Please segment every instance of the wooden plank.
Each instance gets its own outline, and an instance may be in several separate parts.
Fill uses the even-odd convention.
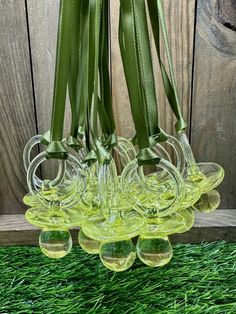
[[[194,243],[209,242],[221,240],[230,241],[236,241],[236,210],[218,210],[210,214],[206,214],[196,213],[196,220],[193,228],[189,231],[183,234],[178,234],[171,236],[171,241],[174,243],[180,242],[181,243]],[[17,215],[0,215],[0,245],[34,245],[38,243],[39,229],[31,225],[24,219],[24,215],[21,214]],[[75,245],[77,243],[78,229],[76,228],[71,231]]]
[[[227,227],[229,226],[221,227],[217,227],[211,226],[213,227],[202,227],[204,228],[196,227],[192,228],[191,230],[185,233],[181,234],[177,234],[170,236],[171,243],[190,243],[195,244],[205,242],[210,242],[221,241],[223,240],[227,242],[235,242],[236,240],[235,233],[236,235],[236,227]]]
[[[234,143],[236,136],[236,126],[235,122],[236,116],[236,79],[235,75],[236,69],[236,5],[234,0],[198,0],[195,52],[194,85],[193,101],[191,138],[193,150],[198,161],[213,161],[222,165],[226,172],[225,179],[219,189],[222,199],[221,208],[235,208],[236,198],[235,189],[236,191],[236,169],[235,165],[236,147]]]
[[[0,71],[1,75],[0,88],[0,102],[1,106],[0,115],[0,179],[0,193],[1,213],[11,214],[24,211],[22,200],[23,195],[26,193],[26,183],[22,160],[22,154],[25,143],[35,132],[35,117],[31,76],[29,48],[28,43],[27,24],[25,6],[25,1],[21,0],[17,1],[13,0],[0,0],[0,10],[1,14],[0,23]]]
[[[173,242],[193,243],[206,242],[204,241],[211,242],[223,240],[228,241],[236,241],[236,209],[227,209],[225,210],[217,210],[213,212],[208,214],[202,213],[197,212],[195,221],[194,226],[191,230],[183,234],[176,234],[170,237]]]
[[[51,110],[54,76],[57,31],[57,27],[59,4],[59,0],[41,0],[37,1],[31,0],[27,0],[29,26],[30,42],[32,59],[35,93],[39,132],[44,132],[48,130],[50,126]]]
[[[191,96],[191,85],[192,71],[193,49],[194,27],[195,5],[195,0],[181,0],[177,1],[165,0],[164,5],[165,12],[172,48],[173,61],[175,70],[180,99],[186,120],[189,120],[189,112]],[[118,134],[127,137],[134,136],[134,131],[127,91],[120,54],[118,42],[119,1],[111,1],[112,45],[113,101]],[[160,112],[160,119],[163,129],[173,134],[174,120],[165,96],[163,89],[158,62],[154,47],[154,43],[152,39],[152,44],[154,71],[156,78],[156,86]]]

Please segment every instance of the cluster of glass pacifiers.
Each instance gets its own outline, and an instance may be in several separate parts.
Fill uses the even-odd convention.
[[[153,166],[140,165],[136,158],[137,153],[136,148],[131,141],[124,138],[118,137],[117,144],[112,150],[116,157],[116,163],[112,157],[110,163],[100,164],[96,162],[89,166],[83,161],[88,152],[83,147],[77,154],[69,154],[67,160],[58,160],[58,171],[56,177],[52,180],[42,180],[37,175],[37,171],[41,164],[47,160],[45,152],[40,153],[31,162],[31,152],[33,147],[41,142],[42,136],[38,135],[32,138],[26,145],[24,151],[24,165],[27,172],[27,180],[29,192],[23,199],[24,203],[29,206],[25,216],[28,222],[42,229],[39,238],[39,244],[42,251],[46,256],[53,258],[61,258],[68,254],[72,246],[72,240],[69,229],[80,227],[78,238],[80,245],[85,252],[92,254],[99,254],[102,263],[108,268],[114,271],[123,271],[131,267],[137,255],[144,264],[153,267],[163,266],[172,259],[172,249],[168,236],[173,234],[186,232],[194,225],[194,210],[208,213],[216,209],[220,202],[220,194],[214,189],[222,182],[224,175],[224,169],[216,163],[196,163],[193,156],[185,133],[180,133],[178,140],[170,135],[164,145],[160,144],[153,145],[152,149],[160,158],[160,162]],[[167,146],[171,147],[174,153],[171,159]],[[117,173],[118,163],[122,168],[121,175]],[[134,243],[137,238],[136,247]]]

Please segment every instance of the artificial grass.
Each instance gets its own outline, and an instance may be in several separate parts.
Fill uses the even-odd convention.
[[[106,314],[111,313],[128,314],[172,314],[176,313],[213,314],[236,314],[236,243],[232,244],[223,242],[214,243],[198,245],[174,245],[174,257],[168,265],[161,268],[151,268],[147,267],[137,260],[131,269],[122,273],[114,273],[104,268],[97,256],[86,255],[79,247],[75,247],[70,254],[61,260],[51,260],[41,254],[39,249],[35,247],[0,247],[0,313],[41,313],[51,314],[66,313]]]

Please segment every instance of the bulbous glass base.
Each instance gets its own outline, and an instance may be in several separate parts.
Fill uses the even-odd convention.
[[[100,242],[86,236],[82,230],[79,231],[78,240],[80,245],[82,249],[86,252],[90,254],[99,254],[100,248],[101,247],[101,243]]]
[[[39,245],[43,254],[44,254],[50,258],[52,258],[56,259],[61,258],[67,255],[70,251],[72,247],[72,239],[69,231],[67,230],[48,230],[46,229],[41,231],[39,238]]]
[[[158,238],[145,238],[144,236],[140,236],[137,243],[137,254],[141,261],[145,264],[152,267],[158,267],[166,265],[171,259],[173,254],[171,245],[169,241],[168,237]]]
[[[130,239],[128,240],[121,241],[104,243],[101,245],[100,252],[100,258],[105,267],[106,267],[111,270],[117,272],[125,271],[126,270],[132,266],[135,260],[136,256],[135,248],[133,243]]]
[[[201,212],[208,213],[212,212],[218,208],[220,204],[220,196],[219,192],[215,190],[212,190],[202,194],[200,198],[193,206],[193,208]]]

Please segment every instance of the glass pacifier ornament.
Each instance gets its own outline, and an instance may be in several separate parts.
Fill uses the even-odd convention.
[[[219,206],[220,202],[220,194],[214,189],[223,181],[224,175],[224,169],[219,165],[215,163],[210,162],[200,163],[196,163],[190,146],[187,137],[185,133],[179,133],[179,139],[185,153],[186,158],[187,166],[183,174],[183,176],[189,180],[189,181],[197,183],[202,193],[200,198],[194,205],[193,203],[193,208],[200,211],[208,213],[213,211]]]
[[[26,219],[32,224],[42,229],[39,239],[39,243],[43,253],[48,256],[54,258],[60,258],[67,254],[71,248],[72,242],[69,229],[81,225],[83,218],[81,215],[81,211],[77,204],[85,188],[85,176],[77,159],[69,154],[66,160],[61,160],[64,170],[66,167],[71,177],[66,176],[66,172],[62,173],[60,178],[55,181],[45,180],[42,183],[39,188],[35,179],[37,170],[41,163],[47,161],[46,152],[41,153],[32,160],[27,172],[27,181],[30,193],[30,194],[36,201],[31,208],[28,209],[25,215]]]
[[[93,27],[90,27],[90,36],[89,43],[93,47],[94,55],[94,60],[89,60],[91,72],[95,74],[89,77],[88,103],[86,116],[87,118],[86,124],[90,127],[91,133],[86,135],[89,143],[91,139],[91,144],[94,156],[94,163],[89,167],[87,179],[87,186],[86,191],[83,197],[83,202],[85,206],[85,220],[79,234],[79,242],[82,248],[87,252],[94,254],[98,253],[101,242],[108,240],[113,241],[116,248],[118,242],[124,244],[123,239],[127,239],[127,235],[121,233],[127,233],[123,225],[127,226],[126,220],[121,220],[119,215],[117,214],[120,210],[117,205],[114,199],[108,200],[108,197],[116,197],[116,193],[113,193],[113,189],[117,187],[116,182],[113,188],[106,182],[114,183],[117,179],[116,170],[113,159],[110,157],[104,162],[100,155],[112,148],[114,144],[114,126],[112,113],[108,65],[109,63],[108,52],[108,37],[107,30],[108,16],[108,11],[107,3],[99,1],[90,1],[90,8],[89,12],[91,20],[94,21]],[[109,267],[119,271],[124,270],[128,267],[124,257],[127,252],[127,247],[123,246],[125,250],[122,258],[113,256],[113,261]],[[97,116],[98,114],[102,135],[98,137],[97,122]],[[100,76],[100,94],[98,98],[98,69]],[[108,250],[106,249],[104,260],[106,259]],[[120,246],[117,255],[122,253]],[[126,159],[125,153],[123,148],[123,158]],[[98,67],[98,60],[103,65]],[[99,23],[100,17],[102,22],[102,27]],[[107,206],[112,203],[111,209]],[[128,256],[129,264],[131,259]],[[138,215],[134,210],[134,215]]]
[[[84,218],[80,203],[78,206],[76,199],[80,199],[81,195],[80,194],[84,189],[84,173],[83,176],[83,181],[82,185],[79,185],[77,172],[82,166],[74,156],[70,156],[66,162],[58,159],[58,172],[56,178],[52,180],[42,180],[36,176],[37,169],[42,163],[46,161],[46,153],[41,153],[31,164],[31,152],[33,147],[41,143],[44,138],[42,135],[36,135],[29,140],[24,148],[23,159],[25,168],[28,173],[28,184],[30,191],[23,199],[24,203],[30,207],[25,214],[26,219],[32,224],[43,229],[43,230],[40,236],[39,243],[42,250],[47,256],[55,258],[63,257],[71,248],[72,242],[68,229],[82,224]],[[56,196],[56,190],[59,190],[62,195],[62,198],[67,200],[60,203],[61,198]],[[62,180],[65,180],[65,174],[67,178],[67,182],[62,186]],[[73,199],[73,203],[69,203],[67,197]],[[62,239],[57,243],[54,242],[57,237]],[[66,243],[63,243],[63,239],[67,239]],[[50,251],[50,245],[54,248]],[[67,248],[64,251],[63,247]],[[47,238],[48,243],[45,242]],[[63,210],[59,209],[60,206]]]
[[[185,193],[185,189],[183,180],[177,169],[168,161],[159,157],[157,154],[161,146],[151,144],[153,140],[151,137],[159,131],[157,114],[154,82],[149,45],[144,2],[121,1],[121,11],[119,29],[119,41],[126,79],[129,92],[132,114],[136,131],[137,142],[139,149],[137,158],[130,162],[124,169],[121,176],[122,188],[126,195],[127,202],[138,212],[145,217],[146,223],[144,229],[140,233],[140,237],[137,244],[137,251],[139,256],[144,263],[150,265],[148,259],[150,254],[145,254],[145,248],[152,247],[153,251],[152,253],[160,256],[160,246],[155,245],[156,240],[160,237],[156,230],[157,226],[156,222],[159,217],[169,215],[177,210],[183,200]],[[146,237],[145,232],[149,225],[152,219],[154,228],[150,232],[149,237]],[[143,249],[145,258],[141,257]],[[156,266],[161,265],[158,259]],[[139,247],[144,240],[145,245]],[[145,62],[145,67],[140,65]]]
[[[196,183],[192,181],[187,178],[184,178],[185,191],[185,195],[179,209],[184,209],[190,207],[198,201],[201,195],[201,191],[200,188],[197,183]],[[182,147],[181,146],[177,139],[172,136],[168,135],[167,134],[168,141],[164,141],[163,143],[168,143],[169,144],[173,147],[175,155],[171,158],[175,159],[175,165],[180,174],[183,174],[185,170],[185,158]],[[170,162],[174,163],[168,154],[163,154],[164,149],[159,142],[152,147],[152,148],[158,155],[159,156],[163,159],[165,159]],[[165,171],[161,171],[159,175],[159,179],[160,179],[164,182],[165,179],[168,180],[167,175]],[[162,147],[162,150],[160,150],[160,147]]]
[[[32,160],[31,156],[33,148],[38,146],[40,144],[45,143],[43,144],[48,144],[49,143],[47,139],[49,134],[51,133],[47,132],[46,136],[41,135],[41,134],[33,136],[26,144],[24,148],[23,155],[23,163],[26,174],[29,168],[29,167]],[[40,205],[39,199],[33,195],[29,193],[24,196],[23,201],[26,205],[33,207]],[[54,184],[59,183],[61,179],[64,174],[65,170],[64,164],[58,160],[58,172],[56,177],[53,181],[52,184]],[[36,186],[38,187],[42,187],[43,183],[43,181],[36,175],[35,174],[34,181]]]
[[[79,233],[79,241],[80,245],[87,253],[94,254],[98,254],[100,251],[101,242],[106,242],[106,246],[106,247],[111,244],[113,248],[120,243],[116,240],[122,240],[137,235],[144,222],[133,210],[130,217],[125,213],[129,212],[125,202],[125,198],[123,194],[119,194],[121,189],[119,188],[120,180],[116,172],[116,166],[113,160],[111,158],[111,163],[102,166],[98,162],[93,165],[94,172],[87,183],[87,190],[91,186],[90,181],[92,181],[93,190],[90,189],[90,198],[86,198],[86,192],[83,198],[90,214],[88,215],[82,228]],[[133,158],[135,157],[136,152],[134,147],[130,141],[118,136],[116,145],[112,148],[117,154],[123,168]],[[125,262],[124,256],[119,263],[114,257],[113,260],[113,266],[116,271],[122,271],[122,261]],[[138,216],[138,225],[131,229],[130,227],[133,226],[135,216]],[[130,262],[124,267],[131,266]],[[108,254],[108,247],[106,250],[106,254]],[[112,267],[112,263],[110,263],[110,268]],[[115,241],[113,242],[108,242],[106,241]]]
[[[222,167],[215,163],[196,163],[185,132],[186,124],[183,118],[179,102],[175,80],[173,65],[170,49],[165,17],[161,0],[157,0],[156,2],[148,1],[149,14],[158,57],[165,91],[169,102],[174,113],[178,121],[176,125],[178,136],[185,158],[187,166],[183,173],[184,178],[198,185],[202,194],[200,198],[192,208],[205,212],[210,212],[214,210],[219,206],[220,200],[220,196],[218,192],[214,190],[222,181],[224,177],[224,171]],[[162,62],[160,52],[160,38],[159,29],[161,27],[165,51],[169,67],[170,77],[168,75]]]
[[[123,171],[122,176],[123,189],[127,192],[126,196],[131,205],[141,214],[145,217],[145,221],[146,223],[143,229],[141,230],[139,239],[137,243],[137,251],[138,255],[143,262],[148,265],[154,266],[155,257],[154,256],[156,252],[156,266],[160,266],[164,261],[160,262],[160,252],[154,251],[159,247],[155,242],[158,241],[162,238],[167,242],[167,234],[171,234],[179,232],[184,229],[185,221],[184,216],[177,212],[179,209],[183,199],[185,189],[183,179],[177,171],[171,164],[164,160],[159,162],[156,166],[156,169],[161,168],[161,170],[169,174],[164,185],[155,177],[155,172],[144,175],[144,166],[139,166],[137,160],[133,160]],[[145,253],[143,250],[148,248],[152,250],[152,254]],[[168,241],[170,252],[169,258],[172,255],[172,250]],[[152,261],[148,260],[150,256]],[[170,259],[166,259],[167,263]]]
[[[50,181],[50,185],[53,186],[60,184],[63,177],[66,176],[69,181],[77,180],[77,176],[74,175],[74,168],[72,165],[73,161],[76,165],[76,169],[83,169],[83,182],[84,183],[80,182],[81,186],[78,185],[78,191],[81,191],[85,189],[85,165],[82,164],[82,156],[84,155],[84,151],[80,149],[80,155],[76,155],[80,158],[78,159],[74,157],[75,156],[70,157],[70,163],[61,161],[63,160],[58,160],[58,171],[56,177]],[[32,208],[27,211],[27,220],[37,220],[36,215],[40,221],[40,210],[34,210],[41,207],[46,203],[38,195],[37,193],[29,193],[24,196],[23,202]],[[45,135],[37,135],[33,137],[29,140],[25,146],[23,154],[24,167],[27,173],[31,162],[31,152],[34,147],[39,144],[43,143],[48,144],[48,139],[50,139],[50,134],[48,131]],[[75,204],[68,212],[68,210],[62,215],[67,217],[67,224],[69,220],[73,220],[77,217],[74,225],[78,226],[82,224],[84,217],[83,208],[80,201],[81,197],[80,193],[78,192],[74,198],[79,200]],[[35,187],[41,190],[40,194],[44,193],[42,189],[47,183],[39,178],[34,173],[33,179]],[[43,163],[47,160],[46,158],[41,162]],[[54,189],[51,189],[52,194],[54,193]],[[38,221],[38,227],[41,222]],[[44,224],[46,223],[44,216]],[[50,195],[47,195],[48,200]],[[76,184],[79,182],[73,182]],[[49,194],[48,190],[46,194]],[[49,221],[48,224],[52,224]],[[65,143],[65,140],[62,141]]]
[[[89,227],[93,228],[94,224],[104,223],[104,217],[109,217],[109,209],[108,214],[104,214],[106,206],[112,206],[107,204],[105,200],[106,197],[111,197],[110,194],[114,194],[119,184],[119,179],[116,172],[116,166],[112,160],[110,165],[108,164],[103,167],[96,162],[92,167],[91,175],[87,177],[87,195],[85,191],[83,199],[84,204],[87,210],[85,210],[86,218],[84,229],[88,230],[85,235],[82,227],[79,233],[79,244],[88,254],[99,254],[101,243],[105,238],[109,238],[109,230],[105,229],[103,236],[97,237],[97,233],[99,233],[102,228],[98,225],[96,230],[92,231]],[[118,137],[117,139],[117,143],[112,149],[117,153],[123,168],[130,160],[130,158],[134,158],[136,153],[135,149],[130,141],[124,138]],[[115,200],[112,205],[117,204],[117,200]],[[113,234],[115,234],[117,230],[113,230]],[[120,201],[124,204],[124,199]],[[109,191],[107,196],[104,194]],[[112,192],[110,187],[113,187]],[[91,237],[97,238],[97,240],[96,240]]]
[[[99,252],[101,260],[106,267],[115,271],[122,271],[132,266],[136,256],[133,254],[134,248],[130,239],[138,235],[143,228],[144,222],[142,216],[132,209],[132,207],[128,206],[125,198],[120,188],[119,179],[116,172],[116,167],[114,162],[112,159],[110,163],[98,164],[97,171],[98,204],[99,212],[96,214],[89,217],[84,223],[82,227],[82,232],[88,237],[101,243],[100,252]],[[124,255],[122,252],[123,248],[125,250]],[[129,255],[128,252],[129,248],[131,250]]]
[[[42,181],[42,185],[38,187],[35,180],[35,173],[42,162],[46,161],[46,152],[41,153],[32,160],[27,172],[27,181],[30,194],[36,200],[36,204],[27,210],[25,215],[26,220],[32,224],[42,229],[39,240],[39,243],[43,253],[52,258],[60,258],[67,254],[71,248],[71,239],[69,229],[80,225],[83,218],[81,215],[81,211],[77,209],[78,197],[83,193],[85,186],[84,175],[80,169],[80,165],[76,158],[71,155],[68,156],[66,160],[61,161],[65,165],[62,167],[70,169],[70,177],[68,178],[65,173],[61,175],[60,181],[55,182],[48,180]]]
[[[79,225],[81,220],[80,213],[76,208],[78,201],[81,197],[85,188],[85,174],[78,160],[70,154],[68,154],[62,139],[64,116],[67,81],[67,71],[70,62],[68,30],[71,28],[70,20],[73,9],[72,3],[65,1],[61,1],[59,21],[57,51],[57,59],[55,71],[55,78],[52,117],[50,136],[46,151],[39,154],[29,163],[30,152],[33,145],[39,141],[42,137],[38,136],[26,144],[24,159],[24,163],[27,170],[27,182],[30,194],[35,201],[31,202],[32,207],[28,209],[25,215],[26,219],[32,224],[42,229],[39,239],[39,243],[43,253],[48,256],[54,258],[60,258],[66,255],[70,251],[72,244],[70,233],[68,229]],[[54,159],[58,160],[59,168],[57,176],[54,180],[47,179],[43,180],[39,179],[36,175],[38,167],[48,159]]]

